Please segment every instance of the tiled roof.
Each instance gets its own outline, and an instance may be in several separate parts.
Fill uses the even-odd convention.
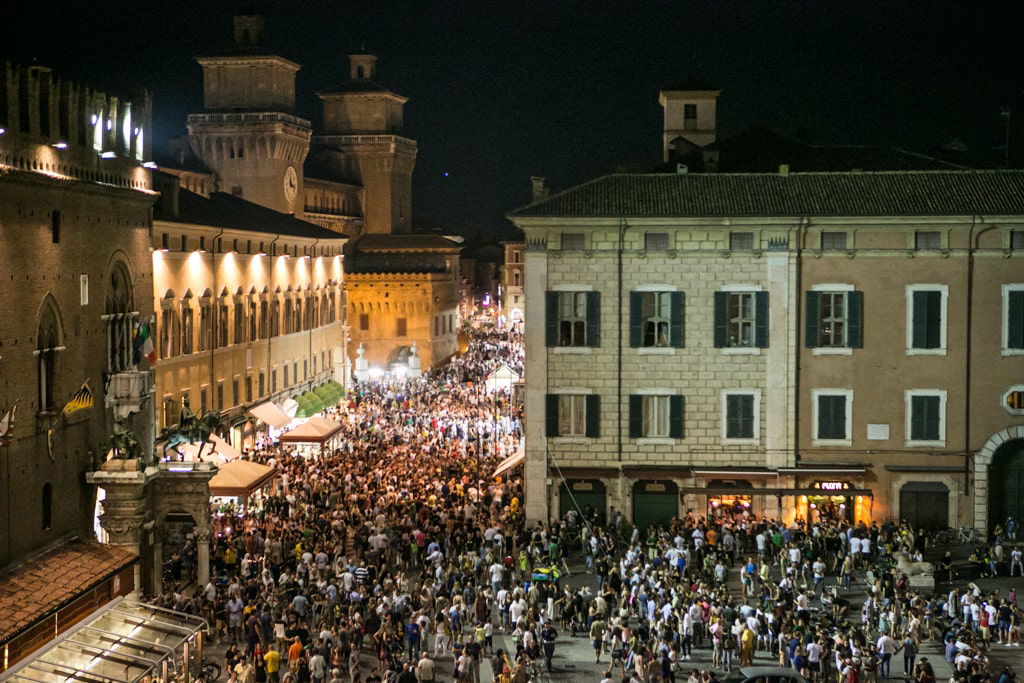
[[[994,171],[938,171],[760,174],[624,174],[604,176],[512,211],[509,217],[719,217],[742,216],[844,216],[1024,214],[1024,170]]]
[[[358,238],[354,246],[356,251],[404,251],[460,249],[460,245],[440,235],[422,234],[367,234]]]
[[[19,564],[13,566],[0,573],[0,643],[5,642],[43,617],[73,600],[83,593],[137,561],[138,557],[124,549],[81,539],[73,539]]]

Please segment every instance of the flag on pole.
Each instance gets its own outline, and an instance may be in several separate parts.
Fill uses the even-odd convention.
[[[65,406],[62,411],[62,415],[69,415],[82,409],[94,407],[94,397],[88,385],[88,381],[86,381],[79,390]]]
[[[12,440],[15,421],[15,414],[18,403],[17,400],[0,422],[0,446],[9,446]]]
[[[144,356],[150,365],[155,365],[156,361],[156,356],[155,347],[151,335],[150,325],[147,321],[136,326],[133,342],[133,363],[138,364]]]

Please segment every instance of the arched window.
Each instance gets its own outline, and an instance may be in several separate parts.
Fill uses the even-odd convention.
[[[288,334],[292,332],[293,304],[290,293],[285,297],[284,312],[284,334]]]
[[[365,77],[365,71],[363,66],[358,66],[357,69],[357,78],[361,79]]]
[[[257,295],[253,287],[249,294],[247,303],[248,311],[248,341],[255,341],[259,338],[257,326],[258,322],[257,302],[256,299]]]
[[[271,297],[270,303],[269,320],[269,336],[274,337],[280,335],[280,304],[279,295],[276,291]]]
[[[44,531],[52,528],[52,484],[48,482],[43,485],[41,498],[42,528]]]
[[[160,357],[165,359],[172,357],[178,353],[179,347],[178,341],[180,337],[180,320],[177,310],[177,302],[173,291],[168,290],[161,302],[161,312],[159,336],[160,340]]]
[[[114,373],[129,370],[132,366],[132,338],[134,317],[132,307],[132,290],[129,275],[124,264],[118,261],[110,271],[106,295],[104,320],[106,324],[108,372]]]
[[[207,351],[211,349],[213,340],[213,323],[212,319],[213,311],[212,293],[208,288],[200,299],[200,310],[199,351]]]
[[[513,286],[521,286],[521,274],[518,269],[513,271]]]
[[[228,293],[225,287],[218,299],[216,314],[216,343],[214,348],[223,348],[229,346],[229,316]]]
[[[63,350],[62,341],[63,337],[55,302],[48,296],[40,313],[37,334],[36,350],[38,375],[38,405],[41,412],[55,407],[56,364],[58,351]]]
[[[181,342],[180,346],[182,355],[188,355],[193,353],[194,346],[194,312],[192,306],[192,296],[191,292],[186,292],[181,303],[181,323],[180,327],[181,337]]]

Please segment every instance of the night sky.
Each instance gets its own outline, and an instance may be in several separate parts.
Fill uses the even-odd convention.
[[[318,125],[319,103],[314,91],[347,78],[347,55],[363,47],[379,56],[377,81],[408,98],[405,133],[420,142],[414,180],[414,212],[419,219],[477,239],[502,239],[510,228],[504,212],[529,201],[529,175],[544,175],[557,191],[625,165],[644,169],[660,162],[661,111],[657,101],[659,87],[692,78],[720,88],[719,131],[725,136],[759,124],[813,143],[878,143],[926,152],[952,139],[964,140],[977,164],[998,165],[1003,131],[1000,109],[1011,107],[1015,148],[1024,129],[1024,2],[962,2],[727,0],[656,2],[329,2],[313,0],[286,2],[29,2],[14,0],[0,9],[0,58],[49,66],[62,75],[113,91],[142,86],[154,91],[156,142],[183,134],[185,114],[201,110],[201,73],[192,58],[231,44],[231,13],[264,13],[272,51],[300,63],[298,112]]]

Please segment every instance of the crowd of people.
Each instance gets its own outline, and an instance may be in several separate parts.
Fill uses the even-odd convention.
[[[901,566],[922,561],[927,539],[905,525],[854,524],[840,519],[786,525],[748,515],[706,519],[690,512],[666,526],[631,528],[618,512],[571,509],[561,520],[525,525],[520,479],[492,475],[497,464],[520,449],[522,414],[509,389],[490,391],[483,379],[502,363],[522,373],[522,338],[517,332],[476,332],[467,351],[429,377],[397,383],[360,384],[330,416],[344,426],[339,447],[316,458],[273,447],[250,455],[280,471],[278,492],[239,516],[213,540],[211,581],[192,595],[172,593],[154,598],[162,604],[206,617],[216,640],[228,644],[223,661],[228,680],[243,683],[333,683],[387,680],[480,682],[483,661],[489,661],[494,680],[522,683],[552,665],[556,648],[568,638],[587,638],[604,681],[709,683],[755,661],[791,668],[812,682],[873,683],[882,678],[905,677],[928,683],[937,679],[932,661],[919,655],[924,641],[937,640],[958,681],[1012,683],[1012,670],[990,677],[988,649],[1020,646],[1022,617],[1014,592],[985,594],[975,585],[947,592],[916,589]],[[568,581],[571,567],[588,575]]]

